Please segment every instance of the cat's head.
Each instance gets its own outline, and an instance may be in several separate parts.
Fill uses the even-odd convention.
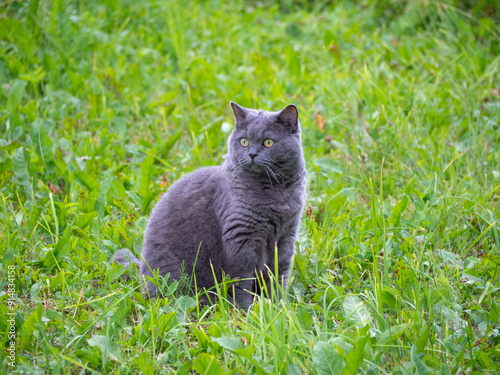
[[[293,174],[303,167],[303,157],[298,116],[298,108],[294,105],[290,105],[278,112],[271,112],[244,108],[235,103],[231,102],[231,106],[236,120],[235,128],[230,137],[228,143],[230,163],[238,173],[246,172],[266,176],[277,182],[293,177]]]

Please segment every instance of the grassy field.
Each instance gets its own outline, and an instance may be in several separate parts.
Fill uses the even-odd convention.
[[[500,10],[496,1],[461,4],[455,1],[284,1],[280,2],[120,0],[85,1],[15,0],[0,3],[0,307],[1,372],[24,374],[146,374],[176,372],[180,374],[500,374]],[[293,102],[299,107],[308,173],[308,202],[304,213],[287,300],[280,304],[260,299],[248,313],[222,301],[212,308],[198,306],[195,299],[180,294],[172,283],[163,290],[166,298],[149,301],[141,297],[137,267],[126,271],[112,262],[114,251],[125,246],[139,255],[147,218],[158,199],[176,179],[202,166],[221,164],[233,123],[229,100],[247,107],[278,110]],[[119,276],[129,274],[127,283]]]

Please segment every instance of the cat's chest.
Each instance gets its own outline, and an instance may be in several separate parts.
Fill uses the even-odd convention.
[[[298,189],[283,190],[279,191],[268,189],[263,189],[259,190],[253,189],[248,189],[233,195],[230,204],[231,217],[237,217],[246,218],[249,220],[242,223],[247,223],[249,227],[257,229],[272,227],[275,230],[280,231],[281,227],[286,227],[300,215],[303,206],[304,194]]]

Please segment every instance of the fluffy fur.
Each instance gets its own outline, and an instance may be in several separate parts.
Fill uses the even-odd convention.
[[[262,273],[269,284],[268,270],[275,271],[275,244],[278,250],[278,278],[287,286],[301,212],[305,202],[305,171],[297,109],[293,104],[278,112],[269,112],[244,108],[231,102],[236,121],[235,128],[228,140],[228,157],[221,166],[202,168],[185,176],[172,185],[154,209],[146,230],[142,258],[140,262],[130,257],[129,251],[121,251],[115,256],[116,261],[128,265],[127,259],[140,265],[140,277],[152,276],[151,270],[158,270],[161,277],[170,272],[170,279],[179,280],[183,271],[190,277],[194,268],[198,290],[209,289],[215,285],[212,267],[219,282],[223,272],[233,279],[240,279],[230,293],[239,306],[248,307],[252,302],[253,294],[261,294],[254,277]],[[149,296],[156,296],[156,287],[150,282],[146,282]]]

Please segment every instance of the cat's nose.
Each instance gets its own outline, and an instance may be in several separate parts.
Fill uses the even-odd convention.
[[[257,153],[254,153],[252,152],[248,154],[251,159],[253,160],[257,155]]]

